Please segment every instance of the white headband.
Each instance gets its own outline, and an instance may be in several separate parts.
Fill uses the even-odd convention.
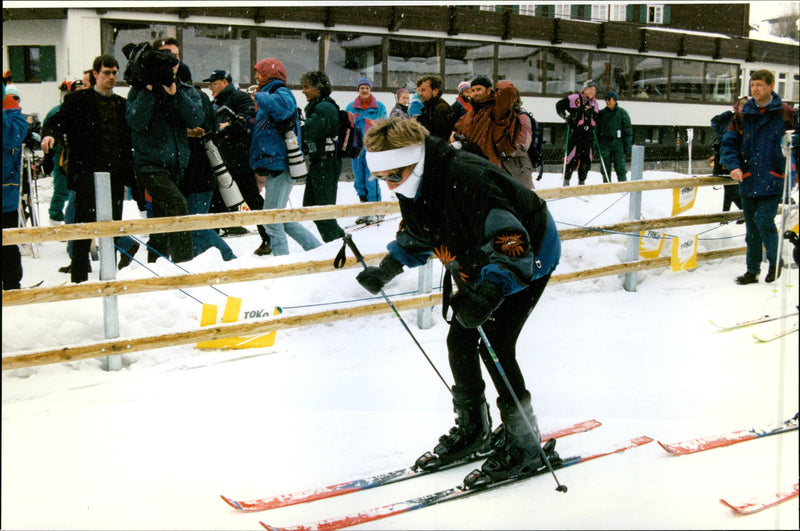
[[[384,171],[408,166],[419,162],[423,152],[423,144],[417,144],[389,150],[372,152],[367,150],[366,155],[366,160],[368,167],[371,172]]]

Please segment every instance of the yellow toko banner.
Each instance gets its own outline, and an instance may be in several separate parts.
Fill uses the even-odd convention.
[[[673,191],[673,201],[672,216],[679,214],[693,207],[697,192],[697,188],[675,188]]]
[[[198,342],[195,348],[206,349],[236,349],[269,347],[274,345],[276,332],[274,331],[267,334],[257,336],[225,338]],[[221,323],[228,323],[238,321],[242,303],[242,299],[235,297],[228,297],[221,321]],[[203,304],[200,327],[216,324],[218,309],[217,305]],[[244,318],[257,318],[269,315],[265,310],[245,311]],[[275,307],[271,315],[277,315],[281,313],[280,308]]]
[[[643,259],[651,259],[659,257],[663,247],[664,239],[665,234],[661,233],[660,234],[653,230],[649,230],[647,231],[640,231],[639,250],[639,256]]]
[[[676,237],[672,239],[671,262],[671,270],[678,271],[692,269],[697,267],[697,235],[687,239],[683,239]]]

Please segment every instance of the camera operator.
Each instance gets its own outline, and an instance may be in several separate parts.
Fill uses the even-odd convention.
[[[202,102],[194,87],[175,79],[180,62],[173,53],[164,50],[147,52],[140,58],[142,78],[135,80],[128,96],[127,121],[133,134],[134,163],[139,184],[148,191],[151,197],[154,217],[188,215],[187,202],[179,188],[183,173],[188,164],[190,155],[187,133],[187,129],[193,129],[201,125],[203,118]],[[191,234],[185,231],[166,233],[166,250],[171,260],[177,263],[190,260],[194,257]]]
[[[93,173],[98,172],[111,172],[112,219],[121,220],[125,186],[131,186],[134,182],[131,148],[131,132],[126,121],[126,100],[112,91],[116,84],[119,67],[117,60],[109,55],[101,55],[94,60],[92,70],[95,82],[91,89],[77,91],[66,98],[56,113],[43,126],[42,150],[45,154],[56,145],[56,139],[67,138],[69,143],[69,162],[67,170],[67,188],[75,192],[75,223],[96,221],[95,191]],[[69,269],[72,283],[87,281],[90,268],[89,256],[91,240],[74,240]],[[121,257],[120,268],[124,267],[127,256],[135,254],[138,244],[129,236],[114,238],[117,249],[128,254]]]
[[[248,125],[255,115],[254,102],[245,91],[237,89],[233,84],[231,75],[226,70],[216,70],[203,82],[208,82],[211,92],[219,126],[219,132],[216,137],[217,146],[228,170],[239,189],[250,211],[263,210],[264,200],[259,191],[254,172],[249,163],[250,136]],[[272,250],[269,237],[263,225],[256,225],[262,240],[261,244],[253,253],[260,256],[271,254]]]

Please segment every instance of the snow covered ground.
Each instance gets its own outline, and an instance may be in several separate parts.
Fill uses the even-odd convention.
[[[343,497],[257,514],[238,514],[219,499],[220,494],[246,499],[300,490],[405,466],[429,449],[454,421],[448,393],[394,315],[384,315],[278,332],[275,346],[261,350],[200,351],[189,345],[125,355],[122,371],[106,373],[97,359],[9,371],[2,373],[2,529],[260,529],[259,519],[275,525],[304,523],[431,492],[459,483],[470,467]],[[743,255],[676,274],[669,270],[641,271],[636,292],[623,291],[621,275],[550,286],[528,322],[517,348],[543,432],[593,417],[604,425],[594,431],[561,439],[556,447],[563,456],[592,452],[642,434],[667,443],[775,422],[798,411],[798,335],[759,345],[751,336],[754,328],[719,333],[708,320],[736,321],[795,309],[799,271],[790,269],[775,284],[735,285],[732,279],[745,271]],[[558,494],[551,476],[542,476],[478,496],[363,525],[362,529],[730,529],[799,528],[797,499],[753,516],[735,517],[718,500],[741,501],[798,481],[798,436],[795,432],[688,456],[671,458],[656,443],[556,472],[570,492]],[[104,338],[101,299],[2,308],[2,355],[97,342]],[[285,314],[312,312],[369,298],[350,271],[218,286],[219,291],[243,298],[243,311],[283,307]],[[224,294],[207,287],[118,298],[122,338],[197,329],[202,301],[224,305]],[[255,257],[256,233],[227,240],[240,258],[226,263],[213,248],[182,267],[195,272],[334,258],[341,244],[331,243],[305,254],[293,243],[290,257]],[[628,197],[621,194],[549,201],[559,226],[605,225],[627,220]],[[566,241],[557,274],[618,263],[625,258],[626,237],[608,234],[597,238]],[[56,268],[68,264],[64,243],[42,243],[39,258],[23,257],[24,284],[60,285],[69,279]],[[418,330],[415,310],[403,315],[438,369],[450,380],[444,339],[448,328],[436,307],[432,329]],[[699,251],[743,246],[744,226],[734,224],[668,229],[669,235],[701,234]],[[382,251],[396,229],[396,221],[352,233],[364,254]],[[671,191],[644,192],[642,213],[647,219],[670,216]],[[148,268],[136,263],[117,274],[119,279],[183,273],[162,259]],[[719,212],[723,191],[704,186],[690,214]],[[417,274],[411,270],[386,287],[390,295],[416,290]],[[340,183],[339,203],[358,202],[351,183]],[[51,179],[40,181],[41,213],[46,217]],[[547,173],[539,188],[558,186],[561,176]],[[301,205],[302,186],[295,186],[290,202]],[[677,174],[651,171],[645,179],[668,178]],[[126,203],[125,217],[137,217],[135,203]],[[776,323],[760,325],[762,331],[780,328]],[[489,383],[488,394],[492,405],[497,394]],[[434,265],[435,284],[442,271]],[[594,171],[589,182],[601,182]]]

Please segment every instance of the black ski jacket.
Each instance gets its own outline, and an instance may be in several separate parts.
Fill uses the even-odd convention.
[[[453,259],[457,260],[463,277],[472,284],[487,279],[503,287],[505,296],[523,289],[533,280],[551,273],[557,264],[560,254],[560,243],[555,225],[544,201],[534,192],[518,184],[500,168],[488,161],[470,153],[453,149],[448,143],[428,135],[425,144],[425,161],[421,184],[414,200],[398,195],[402,218],[401,228],[394,241],[388,245],[391,256],[402,264],[412,267],[424,264],[433,251],[444,263]]]

